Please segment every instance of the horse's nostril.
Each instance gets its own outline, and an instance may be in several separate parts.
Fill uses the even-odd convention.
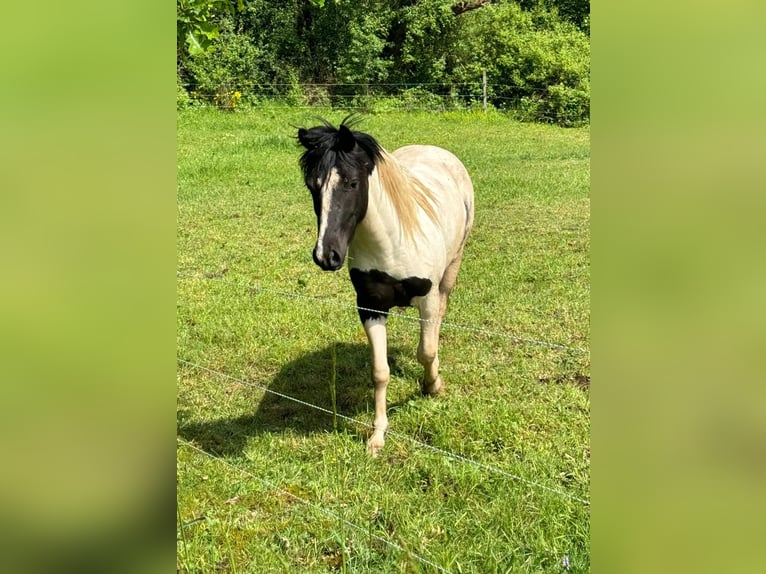
[[[343,256],[337,249],[324,249],[324,250],[320,258],[318,255],[318,247],[315,247],[312,253],[313,262],[324,270],[330,270],[334,271],[340,268],[343,262]]]

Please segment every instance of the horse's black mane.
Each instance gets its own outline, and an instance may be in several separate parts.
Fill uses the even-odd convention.
[[[369,173],[382,157],[383,149],[373,137],[365,133],[351,130],[363,119],[359,116],[351,115],[343,119],[338,128],[323,118],[318,118],[323,125],[306,129],[301,127],[298,132],[298,138],[301,144],[308,149],[300,156],[300,165],[306,179],[312,178],[318,178],[329,171],[339,161],[353,167],[361,167],[361,164],[369,164]]]

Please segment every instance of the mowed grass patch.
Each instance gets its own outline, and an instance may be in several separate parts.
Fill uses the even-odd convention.
[[[436,566],[450,572],[583,572],[589,570],[589,507],[576,499],[589,499],[589,130],[522,124],[498,114],[391,113],[368,116],[361,126],[389,150],[411,143],[438,144],[458,154],[472,175],[476,191],[476,219],[442,333],[440,357],[447,388],[443,399],[419,396],[420,367],[415,357],[419,329],[413,309],[389,320],[389,355],[392,373],[389,395],[390,431],[382,456],[371,460],[363,449],[372,419],[369,349],[353,305],[355,297],[346,271],[324,273],[310,260],[317,224],[297,163],[300,152],[293,126],[311,126],[317,122],[307,110],[267,110],[235,113],[193,109],[178,115],[178,570],[184,572],[437,572]],[[458,454],[484,466],[449,457],[440,450]],[[343,115],[327,117],[337,124]]]

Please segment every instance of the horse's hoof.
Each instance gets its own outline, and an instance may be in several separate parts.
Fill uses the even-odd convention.
[[[435,381],[429,384],[426,384],[424,380],[421,384],[421,390],[424,395],[436,397],[437,396],[443,396],[445,389],[445,385],[441,376],[438,376]]]
[[[370,456],[374,458],[378,457],[384,445],[383,439],[378,439],[375,437],[373,437],[368,440],[367,445],[367,451]]]

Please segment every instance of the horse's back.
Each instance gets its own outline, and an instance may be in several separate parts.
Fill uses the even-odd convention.
[[[392,154],[407,171],[416,177],[437,195],[446,194],[457,194],[463,199],[473,199],[473,187],[469,174],[460,160],[451,152],[441,147],[429,145],[409,145],[397,149]]]

